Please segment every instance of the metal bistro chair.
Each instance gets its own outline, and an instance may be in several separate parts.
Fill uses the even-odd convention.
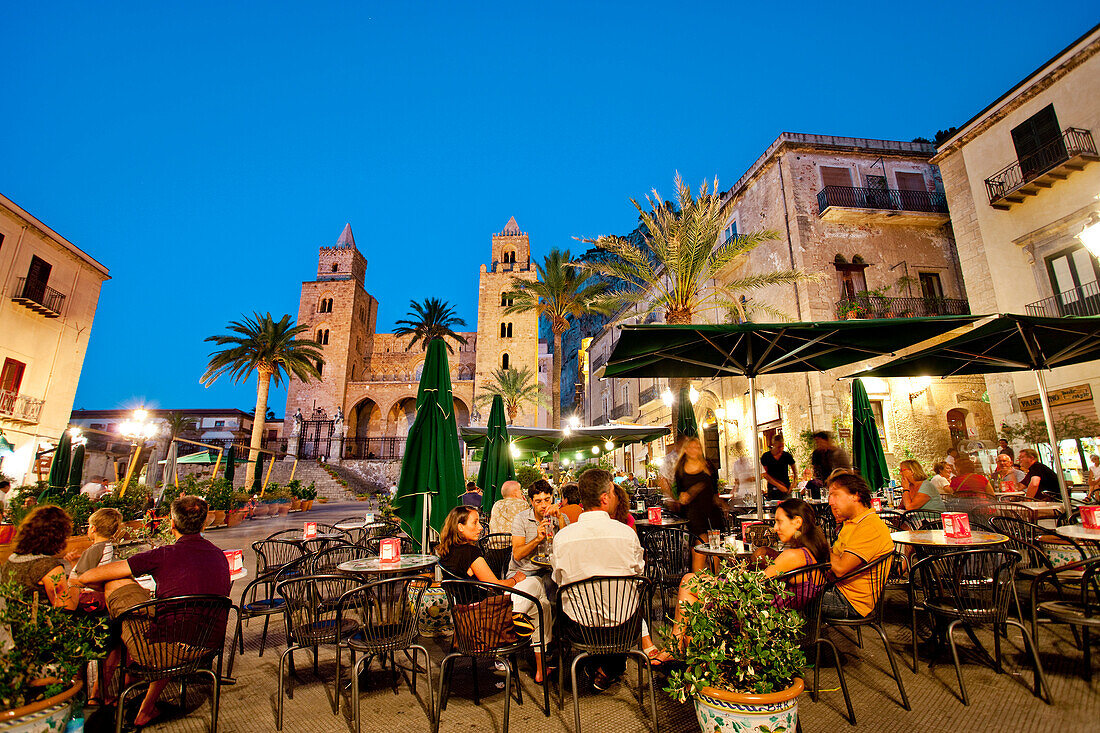
[[[541,605],[533,596],[513,588],[479,581],[444,579],[441,584],[450,602],[455,629],[454,650],[443,659],[440,670],[439,706],[433,722],[433,733],[438,733],[442,711],[446,708],[454,662],[459,657],[470,657],[476,670],[477,659],[491,659],[503,661],[505,669],[503,732],[507,733],[511,698],[512,678],[516,672],[516,655],[532,645],[529,637],[515,637],[515,642],[503,637],[497,644],[487,643],[487,639],[500,637],[501,629],[495,626],[496,620],[490,613],[479,612],[484,608],[475,605],[505,594],[520,596],[530,601],[538,615],[540,629],[546,628]],[[544,697],[544,715],[550,717],[548,675],[544,675],[543,685]],[[474,705],[480,705],[476,671],[474,677]],[[540,635],[539,650],[545,660],[545,636]],[[522,704],[522,686],[516,682],[517,703]]]
[[[882,626],[885,607],[885,592],[894,554],[892,552],[858,568],[842,578],[829,581],[826,591],[836,587],[838,583],[846,583],[864,574],[871,582],[871,596],[874,600],[874,608],[865,616],[857,619],[833,617],[822,611],[821,621],[822,625],[840,628],[855,628],[858,634],[862,627],[868,626],[876,632],[883,642],[901,698],[903,708],[907,710],[911,709],[896,660]]]
[[[573,659],[570,669],[576,733],[581,731],[577,667],[580,661],[590,655],[622,654],[634,657],[639,664],[639,702],[644,705],[642,669],[648,670],[650,699],[654,732],[659,730],[653,671],[650,658],[639,647],[642,623],[652,586],[648,579],[643,577],[599,576],[563,585],[559,590],[556,616],[558,620],[559,678],[559,709],[563,706],[566,647],[581,651]]]
[[[348,535],[349,541],[355,544],[359,544],[364,536],[364,531],[361,527],[357,529],[346,529],[342,530]],[[357,515],[343,518],[333,523],[334,526],[342,524],[357,524],[364,521],[363,515]]]
[[[831,507],[827,504],[812,504],[818,525],[826,535],[830,543],[835,542],[839,533],[839,526],[833,513]]]
[[[964,625],[974,642],[973,627],[988,624],[994,627],[994,660],[996,672],[1001,673],[1001,643],[997,628],[1002,625],[1013,625],[1021,630],[1035,666],[1035,694],[1050,704],[1050,697],[1033,637],[1024,625],[1008,616],[1010,589],[1021,554],[1014,550],[994,549],[976,549],[930,556],[915,563],[910,576],[914,601],[912,619],[914,661],[917,656],[916,611],[921,610],[950,620],[946,633],[957,674],[963,705],[969,704],[953,633],[958,625]]]
[[[1080,626],[1082,632],[1081,647],[1083,651],[1084,679],[1091,682],[1092,675],[1090,629],[1100,629],[1100,556],[1086,559],[1044,572],[1035,578],[1031,589],[1032,629],[1036,628],[1039,613],[1044,613],[1056,622],[1068,624],[1075,629]],[[1075,599],[1066,597],[1058,581],[1058,576],[1067,573],[1080,573],[1079,596]],[[1045,583],[1053,583],[1060,593],[1058,599],[1053,601],[1039,601],[1042,587]]]
[[[256,555],[256,577],[277,570],[302,558],[306,554],[298,543],[282,539],[273,539],[269,538],[252,543],[252,548]]]
[[[435,699],[431,676],[431,662],[427,649],[418,644],[418,617],[424,592],[431,584],[431,578],[404,576],[374,582],[347,592],[341,599],[337,617],[337,627],[341,625],[345,618],[352,618],[359,624],[359,631],[338,645],[338,655],[336,688],[339,695],[341,675],[339,656],[341,647],[349,649],[352,685],[351,700],[356,733],[361,730],[361,721],[359,679],[361,670],[369,665],[374,656],[389,657],[393,678],[394,693],[397,694],[397,666],[394,659],[394,651],[409,650],[423,652],[429,697],[428,716],[430,721],[434,719]],[[414,654],[411,684],[412,692],[416,692],[416,656]]]
[[[511,533],[493,533],[484,537],[479,541],[479,545],[486,562],[498,578],[504,578],[510,563],[513,549]]]
[[[813,685],[810,689],[811,699],[816,702],[819,689],[819,675],[821,663],[821,646],[828,646],[832,651],[847,710],[850,724],[855,725],[855,715],[846,683],[839,651],[833,641],[821,635],[821,602],[826,578],[831,570],[831,564],[827,562],[802,567],[776,576],[776,580],[784,582],[793,595],[783,600],[784,607],[794,608],[800,612],[805,620],[803,643],[804,650],[814,649],[815,656]],[[821,582],[806,582],[816,580]]]
[[[367,537],[363,543],[363,547],[371,557],[379,555],[381,542],[385,539],[398,539],[400,542],[400,552],[403,554],[412,554],[418,552],[418,546],[413,538],[409,537],[381,536]]]
[[[317,673],[317,657],[320,646],[331,646],[338,651],[338,644],[360,630],[358,622],[349,618],[341,618],[338,625],[339,600],[350,590],[360,585],[358,579],[347,576],[324,575],[320,576],[302,576],[279,582],[275,590],[285,601],[286,636],[289,645],[280,658],[276,718],[276,729],[281,731],[283,720],[284,666],[288,658],[293,669],[293,651],[313,649],[314,672]],[[338,712],[339,696],[338,691],[334,696],[334,713]],[[286,686],[287,697],[292,698],[292,687]]]
[[[285,602],[275,594],[275,588],[278,582],[301,574],[308,558],[303,556],[292,562],[268,571],[252,580],[245,588],[237,608],[237,621],[231,645],[229,661],[227,667],[227,677],[231,677],[238,643],[240,647],[240,654],[244,655],[244,645],[242,623],[254,618],[264,618],[259,654],[261,658],[265,649],[271,617],[284,614]]]
[[[373,538],[397,536],[400,530],[400,525],[394,522],[383,520],[379,520],[364,526],[360,531],[358,540],[358,544],[363,544],[367,541]]]
[[[917,509],[904,512],[901,521],[901,529],[914,531],[929,530],[942,530],[942,519],[941,512],[937,511]]]
[[[309,575],[355,575],[339,570],[337,566],[345,562],[366,558],[374,555],[366,548],[349,544],[343,544],[320,551],[308,557],[307,564]]]
[[[691,571],[692,563],[692,549],[696,540],[689,531],[680,528],[664,527],[655,527],[639,535],[639,539],[645,552],[645,574],[660,596],[660,618],[664,619],[670,606],[669,599],[671,597],[673,610],[678,594],[679,585],[684,575]]]
[[[121,614],[118,623],[123,643],[123,660],[118,669],[120,688],[124,688],[119,696],[115,717],[115,733],[122,733],[126,697],[142,684],[169,679],[181,679],[185,685],[187,677],[194,675],[210,676],[213,687],[211,705],[211,733],[216,733],[219,707],[223,649],[231,602],[228,597],[213,595],[192,595],[143,602]],[[132,680],[128,686],[124,680]]]

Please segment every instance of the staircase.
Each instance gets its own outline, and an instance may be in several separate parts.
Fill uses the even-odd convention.
[[[334,479],[314,460],[299,460],[293,477],[298,480],[306,487],[313,481],[319,498],[324,498],[331,502],[355,501],[355,497],[349,489],[342,486]],[[285,485],[289,479],[292,462],[278,462],[272,472],[272,480]]]

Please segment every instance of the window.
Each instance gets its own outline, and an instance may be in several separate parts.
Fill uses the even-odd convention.
[[[1095,258],[1083,247],[1077,247],[1057,253],[1046,260],[1049,281],[1054,292],[1057,296],[1063,315],[1091,315],[1097,312],[1097,297],[1100,293],[1096,284],[1098,273]]]
[[[329,341],[329,330],[325,329],[323,333],[323,344],[327,345]]]
[[[339,265],[337,263],[333,263],[331,266],[331,272],[336,273],[334,272],[338,272]]]
[[[820,170],[823,188],[829,186],[837,186],[852,187],[852,177],[850,168],[845,168],[825,166],[821,166]]]
[[[500,332],[501,338],[512,338],[512,323],[508,322],[509,323],[500,323]]]
[[[7,357],[4,362],[2,371],[0,371],[0,391],[9,393],[18,394],[23,376],[25,371],[25,363]]]
[[[873,412],[881,443],[882,443],[884,450],[888,450],[888,444],[887,425],[885,420],[884,401],[872,399],[870,403]]]
[[[318,374],[320,377],[323,373],[323,369],[324,363],[322,360],[318,360],[316,366]]]
[[[900,171],[895,174],[898,190],[904,191],[925,192],[926,188],[924,178],[922,174],[914,172],[904,172]]]
[[[503,262],[507,264],[510,263],[514,264],[516,261],[516,255],[514,250],[506,250],[503,254]]]
[[[225,420],[215,420],[214,423],[214,427],[225,427]]]
[[[938,273],[920,272],[919,279],[922,297],[926,299],[937,299],[943,297],[943,292],[941,280]]]
[[[91,423],[89,427],[94,430],[104,430],[105,426],[104,424],[98,423]]]
[[[325,298],[320,301],[319,312],[325,313],[332,312],[333,308],[333,299],[329,298]]]
[[[630,405],[629,394],[629,389],[627,385],[622,385],[622,405]]]
[[[838,277],[840,298],[852,300],[859,293],[865,292],[867,289],[864,271],[868,265],[859,264],[835,263]]]
[[[267,441],[273,441],[277,439],[277,429],[269,429],[267,435]]]
[[[501,293],[501,306],[503,307],[512,306],[514,303],[514,298],[509,296],[507,293]]]
[[[738,233],[736,220],[729,223],[724,230],[722,241],[725,242],[737,236]]]
[[[1010,131],[1025,180],[1043,171],[1054,161],[1064,159],[1066,151],[1053,105],[1048,105],[1023,123]]]
[[[501,368],[506,370],[510,368],[510,358],[508,353],[503,353],[501,359]]]

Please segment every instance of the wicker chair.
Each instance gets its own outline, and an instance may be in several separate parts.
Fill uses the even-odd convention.
[[[311,575],[350,575],[359,577],[353,573],[346,573],[338,569],[338,565],[348,561],[362,559],[373,555],[368,549],[355,545],[343,544],[322,550],[307,557],[307,572]]]
[[[680,583],[684,575],[691,571],[692,563],[692,551],[695,539],[687,530],[670,527],[655,527],[640,535],[640,541],[645,553],[645,574],[661,597],[660,618],[664,618],[670,607],[674,609]]]
[[[196,674],[210,677],[213,686],[210,732],[216,733],[219,707],[222,657],[229,612],[233,605],[228,597],[213,595],[192,595],[148,601],[131,608],[118,617],[123,643],[123,660],[118,669],[120,693],[115,716],[115,733],[122,733],[126,697],[142,684],[169,679],[185,679]]]
[[[479,546],[486,561],[490,568],[498,578],[505,578],[513,552],[512,537],[511,533],[493,533],[479,539]]]
[[[1037,576],[1033,582],[1031,593],[1032,623],[1033,635],[1037,626],[1037,620],[1040,613],[1047,615],[1052,621],[1068,624],[1075,629],[1080,626],[1082,638],[1080,645],[1083,651],[1084,678],[1091,683],[1092,674],[1090,629],[1100,629],[1100,557],[1091,557],[1084,560],[1057,568],[1053,568]],[[1058,577],[1069,573],[1080,574],[1078,594],[1074,597],[1063,592]],[[1040,601],[1043,586],[1050,582],[1058,591],[1058,599],[1051,601]]]
[[[918,510],[907,511],[903,514],[901,522],[904,529],[916,531],[923,530],[934,530],[943,528],[941,512],[929,510]]]
[[[297,542],[280,539],[268,539],[252,542],[252,548],[256,556],[256,577],[277,570],[298,560],[305,556],[305,552]]]
[[[400,543],[400,550],[402,554],[411,554],[416,553],[419,549],[414,539],[404,536],[400,537],[390,536],[376,536],[365,538],[362,546],[370,556],[377,556],[380,551],[380,545],[383,539],[399,539]]]

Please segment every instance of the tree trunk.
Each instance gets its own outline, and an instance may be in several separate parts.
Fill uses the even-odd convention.
[[[562,335],[565,330],[556,325],[552,329],[553,337],[552,372],[551,378],[552,404],[551,428],[560,429],[561,394],[562,344]]]
[[[512,405],[510,404],[507,409],[509,425],[514,425],[519,410],[517,405]]]
[[[694,316],[690,310],[671,310],[666,312],[665,317],[666,323],[681,325],[691,324]],[[682,377],[668,377],[669,388],[673,395],[673,415],[675,415],[676,406],[680,398],[680,391],[689,384],[689,379]],[[671,426],[673,432],[672,437],[675,439],[679,437],[676,431],[676,421],[673,417]]]
[[[260,371],[257,375],[257,396],[250,443],[250,448],[245,481],[246,491],[250,489],[256,477],[256,467],[262,440],[271,376],[270,372]]]

